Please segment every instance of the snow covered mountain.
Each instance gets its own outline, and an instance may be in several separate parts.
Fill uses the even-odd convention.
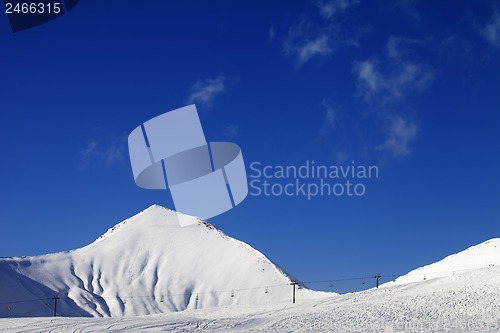
[[[210,308],[194,311],[170,312],[149,316],[107,318],[0,318],[0,332],[20,332],[61,331],[66,332],[91,331],[152,332],[284,332],[312,332],[316,333],[345,332],[376,332],[447,333],[470,332],[482,333],[489,332],[500,333],[500,265],[493,265],[500,260],[499,239],[493,239],[446,258],[441,261],[414,271],[381,288],[311,300],[300,297],[297,303],[284,302],[265,305],[238,305],[222,308]],[[427,276],[424,281],[423,274]]]
[[[208,223],[194,217],[182,216],[191,220],[190,226],[179,227],[176,212],[154,205],[144,211],[116,225],[90,245],[73,251],[29,257],[0,258],[0,317],[41,316],[53,316],[53,296],[58,294],[57,310],[58,316],[90,316],[99,317],[132,316],[234,305],[238,304],[261,305],[291,300],[292,294],[291,279],[261,253],[244,243],[227,236]],[[325,294],[299,288],[297,297],[308,298],[324,297]]]
[[[0,317],[11,317],[0,320],[0,330],[8,332],[68,331],[85,330],[89,327],[97,330],[150,331],[195,331],[330,332],[500,332],[500,238],[495,238],[413,271],[375,289],[341,295],[297,289],[297,304],[291,305],[291,279],[263,255],[249,246],[225,235],[206,222],[186,216],[192,224],[180,228],[174,212],[159,206],[153,206],[110,229],[90,245],[73,251],[32,257],[0,258]],[[52,316],[54,294],[59,296],[56,313],[61,316],[112,317],[88,319],[62,318],[11,318],[18,317]]]
[[[385,287],[425,281],[433,279],[466,274],[469,272],[479,270],[487,270],[495,266],[500,267],[500,238],[494,238],[455,254],[453,254],[435,263],[418,268],[403,276],[399,277],[393,281],[384,284],[380,287]]]

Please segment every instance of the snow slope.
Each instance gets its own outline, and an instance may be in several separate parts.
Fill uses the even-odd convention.
[[[500,267],[500,238],[494,238],[447,257],[442,260],[432,264],[415,269],[407,274],[396,279],[381,286],[382,287],[392,286],[429,280],[441,277],[445,277],[454,276],[458,274],[480,269],[486,269],[497,266]]]
[[[145,211],[111,229],[91,245],[71,252],[27,258],[9,258],[0,260],[0,310],[3,316],[12,314],[37,315],[45,307],[44,317],[52,313],[51,306],[29,302],[3,302],[3,297],[50,298],[57,289],[62,298],[63,309],[60,314],[95,316],[91,318],[0,318],[0,332],[101,332],[105,331],[136,332],[251,332],[451,332],[500,332],[500,239],[493,239],[448,257],[436,263],[422,267],[376,289],[342,295],[318,293],[299,288],[297,304],[291,304],[289,278],[261,254],[247,245],[226,236],[205,222],[199,221],[187,228],[181,228],[171,221],[173,212],[154,205]],[[185,293],[175,294],[181,288]],[[234,287],[234,298],[230,293]],[[266,294],[264,285],[269,286]]]
[[[0,319],[0,331],[5,332],[140,332],[275,332],[279,333],[302,332],[320,333],[335,332],[378,332],[382,333],[401,332],[417,333],[500,332],[500,267],[488,267],[468,270],[444,277],[342,295],[336,295],[318,300],[300,300],[294,305],[289,300],[266,305],[237,305],[229,307],[204,309],[137,317],[103,318],[30,318]]]
[[[58,294],[57,311],[59,316],[92,316],[99,317],[132,316],[243,304],[261,305],[290,300],[292,292],[290,278],[258,251],[246,244],[227,236],[209,224],[194,217],[183,216],[183,219],[191,219],[191,225],[182,228],[178,225],[176,212],[154,205],[110,229],[90,245],[73,251],[30,257],[0,258],[0,317],[53,316],[53,296]],[[297,297],[310,298],[324,297],[326,294],[300,289]]]

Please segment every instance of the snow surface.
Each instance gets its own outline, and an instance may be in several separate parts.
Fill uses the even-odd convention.
[[[495,238],[474,246],[473,246],[461,252],[449,256],[438,262],[415,269],[407,274],[396,279],[381,286],[384,287],[434,279],[434,278],[452,276],[464,272],[481,269],[486,269],[491,267],[500,266],[500,238]]]
[[[97,317],[134,316],[168,312],[243,304],[261,305],[290,300],[292,291],[291,279],[259,252],[248,245],[225,235],[208,223],[197,218],[184,215],[182,219],[192,219],[192,224],[186,227],[179,227],[177,212],[155,205],[116,225],[91,244],[73,251],[30,257],[0,258],[0,317],[16,317],[53,316],[53,296],[58,295],[57,311],[60,316],[90,316]],[[300,288],[297,297],[308,298],[324,297],[328,294]]]
[[[113,318],[28,318],[0,319],[0,331],[5,332],[137,332],[313,332],[453,332],[500,332],[500,266],[484,269],[473,270],[431,280],[399,285],[342,295],[335,295],[319,300],[299,300],[295,305],[288,301],[265,305],[236,306],[177,312],[146,316]]]
[[[189,228],[181,228],[171,222],[173,212],[158,206],[154,206],[109,230],[89,246],[71,252],[33,257],[0,259],[0,313],[4,316],[15,314],[19,316],[51,315],[51,307],[41,302],[34,307],[32,302],[11,303],[2,300],[39,297],[51,297],[57,289],[64,305],[60,314],[95,316],[88,318],[0,318],[0,332],[138,332],[438,332],[500,332],[500,239],[495,238],[448,257],[438,262],[415,270],[375,289],[341,295],[330,293],[319,293],[304,289],[297,290],[297,303],[292,305],[290,279],[260,253],[245,244],[226,236],[205,222],[199,221]],[[174,294],[180,290],[179,298]]]

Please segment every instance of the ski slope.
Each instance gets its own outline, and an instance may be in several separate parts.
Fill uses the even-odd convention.
[[[495,238],[408,273],[375,289],[341,295],[297,289],[297,303],[291,303],[291,279],[259,252],[247,245],[225,235],[206,222],[190,217],[191,225],[183,228],[177,224],[174,212],[159,206],[153,206],[110,229],[93,243],[83,248],[68,252],[32,257],[0,259],[0,315],[0,332],[166,332],[441,332],[500,332],[500,238]],[[56,292],[61,298],[58,303],[58,316],[72,316],[51,318],[53,307],[50,299]]]
[[[288,301],[265,305],[236,305],[228,307],[194,310],[146,316],[113,318],[30,318],[0,319],[0,331],[5,332],[137,332],[313,332],[453,332],[500,332],[500,267],[492,267],[485,269],[472,270],[430,280],[392,286],[343,295],[335,295],[319,300],[299,300],[295,305]]]
[[[155,204],[142,212],[116,225],[90,245],[73,251],[30,257],[0,258],[0,317],[14,317],[53,316],[53,296],[58,294],[57,312],[59,316],[110,317],[133,316],[244,304],[261,305],[289,300],[291,296],[291,279],[261,253],[244,243],[227,236],[208,223],[186,215],[181,217],[188,221],[189,226],[179,227],[177,213]],[[301,289],[299,293],[305,298],[324,297],[325,293]]]
[[[438,262],[425,266],[416,269],[403,276],[399,277],[393,281],[386,283],[382,287],[404,284],[421,281],[430,280],[441,277],[447,277],[456,275],[460,273],[475,270],[486,269],[492,267],[500,266],[500,238],[495,238],[469,248],[461,252],[449,256]]]

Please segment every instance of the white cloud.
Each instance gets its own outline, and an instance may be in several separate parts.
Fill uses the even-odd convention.
[[[467,59],[471,59],[473,47],[472,41],[468,39],[461,36],[452,34],[437,40],[437,49],[440,55],[455,58],[459,54],[462,58]]]
[[[359,0],[331,0],[329,1],[318,1],[316,4],[318,8],[320,14],[323,18],[328,19],[332,18],[336,14],[345,12],[346,9],[352,5],[355,5],[359,3]]]
[[[297,47],[297,60],[300,66],[308,61],[312,57],[317,55],[321,56],[325,56],[331,53],[332,51],[328,44],[328,40],[327,36],[323,35],[314,40],[307,41],[303,44]]]
[[[413,39],[399,37],[395,36],[391,36],[387,44],[387,53],[390,58],[397,60],[402,59],[403,57],[412,53],[412,47],[421,45],[423,44],[421,41]]]
[[[399,38],[392,36],[391,36],[387,44],[387,50],[388,56],[395,59],[400,57],[401,56],[399,48],[400,40]]]
[[[337,120],[336,117],[336,112],[332,105],[325,99],[322,101],[322,105],[325,109],[325,112],[322,124],[320,131],[320,137],[324,138],[328,136],[331,131],[335,128]]]
[[[82,170],[87,168],[90,164],[95,163],[103,163],[109,166],[117,164],[123,164],[126,159],[126,148],[125,144],[126,138],[118,140],[114,139],[107,142],[90,141],[84,149],[80,150],[80,169]]]
[[[496,10],[495,10],[491,19],[486,25],[482,31],[481,31],[483,36],[485,37],[489,44],[495,47],[500,47],[500,13]]]
[[[291,40],[287,43],[285,43],[285,53],[295,56],[297,66],[300,67],[310,60],[312,58],[316,56],[323,57],[329,55],[332,51],[329,45],[328,37],[326,35],[322,35],[312,40],[300,40],[299,42],[295,42]]]
[[[112,140],[106,148],[105,152],[106,162],[108,165],[117,164],[123,163],[126,160],[125,155],[126,151],[125,146],[125,140]]]
[[[402,63],[391,79],[391,86],[390,90],[392,91],[393,95],[401,95],[408,91],[416,89],[422,89],[427,87],[428,83],[433,80],[434,76],[430,71],[423,66],[412,63]]]
[[[85,169],[89,164],[92,159],[95,158],[96,155],[100,155],[100,152],[98,150],[98,144],[96,141],[92,141],[87,144],[86,148],[80,150],[80,167],[81,169]]]
[[[333,16],[337,9],[335,6],[335,4],[333,2],[321,1],[317,4],[320,15],[327,19],[329,19]]]
[[[335,152],[334,154],[334,158],[335,164],[340,165],[344,164],[348,162],[349,158],[350,155],[344,152]]]
[[[239,126],[235,125],[231,125],[227,127],[226,127],[225,131],[227,136],[227,140],[230,141],[231,141],[237,137],[238,137],[239,133]]]
[[[392,119],[391,124],[388,130],[387,137],[386,141],[381,145],[377,147],[379,150],[383,150],[388,152],[398,157],[402,157],[411,153],[409,146],[415,139],[418,132],[418,126],[413,122],[405,119],[400,116],[397,116]]]
[[[196,103],[203,104],[209,106],[212,102],[215,96],[225,91],[225,77],[219,74],[216,78],[212,79],[200,79],[195,82],[191,88],[191,92],[188,98],[188,103]]]
[[[390,38],[387,47],[387,57],[384,63],[385,66],[381,66],[381,62],[376,58],[359,62],[353,64],[353,71],[357,76],[359,92],[367,102],[376,102],[380,104],[397,101],[415,91],[423,89],[433,80],[434,76],[431,70],[424,65],[405,60],[403,55],[410,51],[401,51],[400,47],[401,43],[412,44],[419,44],[419,42],[394,38]]]
[[[370,106],[378,111],[373,114],[378,120],[389,124],[385,132],[383,144],[376,146],[376,150],[387,152],[397,157],[401,157],[411,153],[410,147],[419,132],[419,128],[415,122],[402,115],[399,111],[401,103],[405,102],[405,109],[410,104],[408,97],[415,92],[427,88],[434,77],[433,73],[425,64],[408,60],[413,57],[414,48],[422,46],[425,42],[397,37],[391,37],[388,41],[385,55],[381,57],[373,57],[368,60],[358,62],[353,65],[353,71],[357,77],[359,93]]]
[[[273,25],[271,25],[269,29],[268,35],[269,39],[270,42],[274,41],[276,34],[275,29]]]
[[[358,76],[358,81],[371,93],[377,92],[382,84],[380,75],[375,68],[376,64],[372,61],[364,61],[355,64],[354,69]]]
[[[422,25],[422,21],[421,16],[417,10],[416,11],[415,4],[420,0],[396,0],[392,2],[394,7],[402,16],[406,18],[408,24],[410,24],[415,27],[419,27]]]
[[[320,16],[324,17],[326,20],[309,19],[305,13],[299,21],[289,27],[288,34],[283,44],[283,50],[286,55],[293,56],[297,67],[301,67],[313,58],[324,57],[328,56],[336,49],[341,46],[359,46],[359,38],[364,33],[364,29],[344,29],[340,20],[331,19],[345,13],[347,8],[358,3],[360,0],[318,0],[315,3]]]

